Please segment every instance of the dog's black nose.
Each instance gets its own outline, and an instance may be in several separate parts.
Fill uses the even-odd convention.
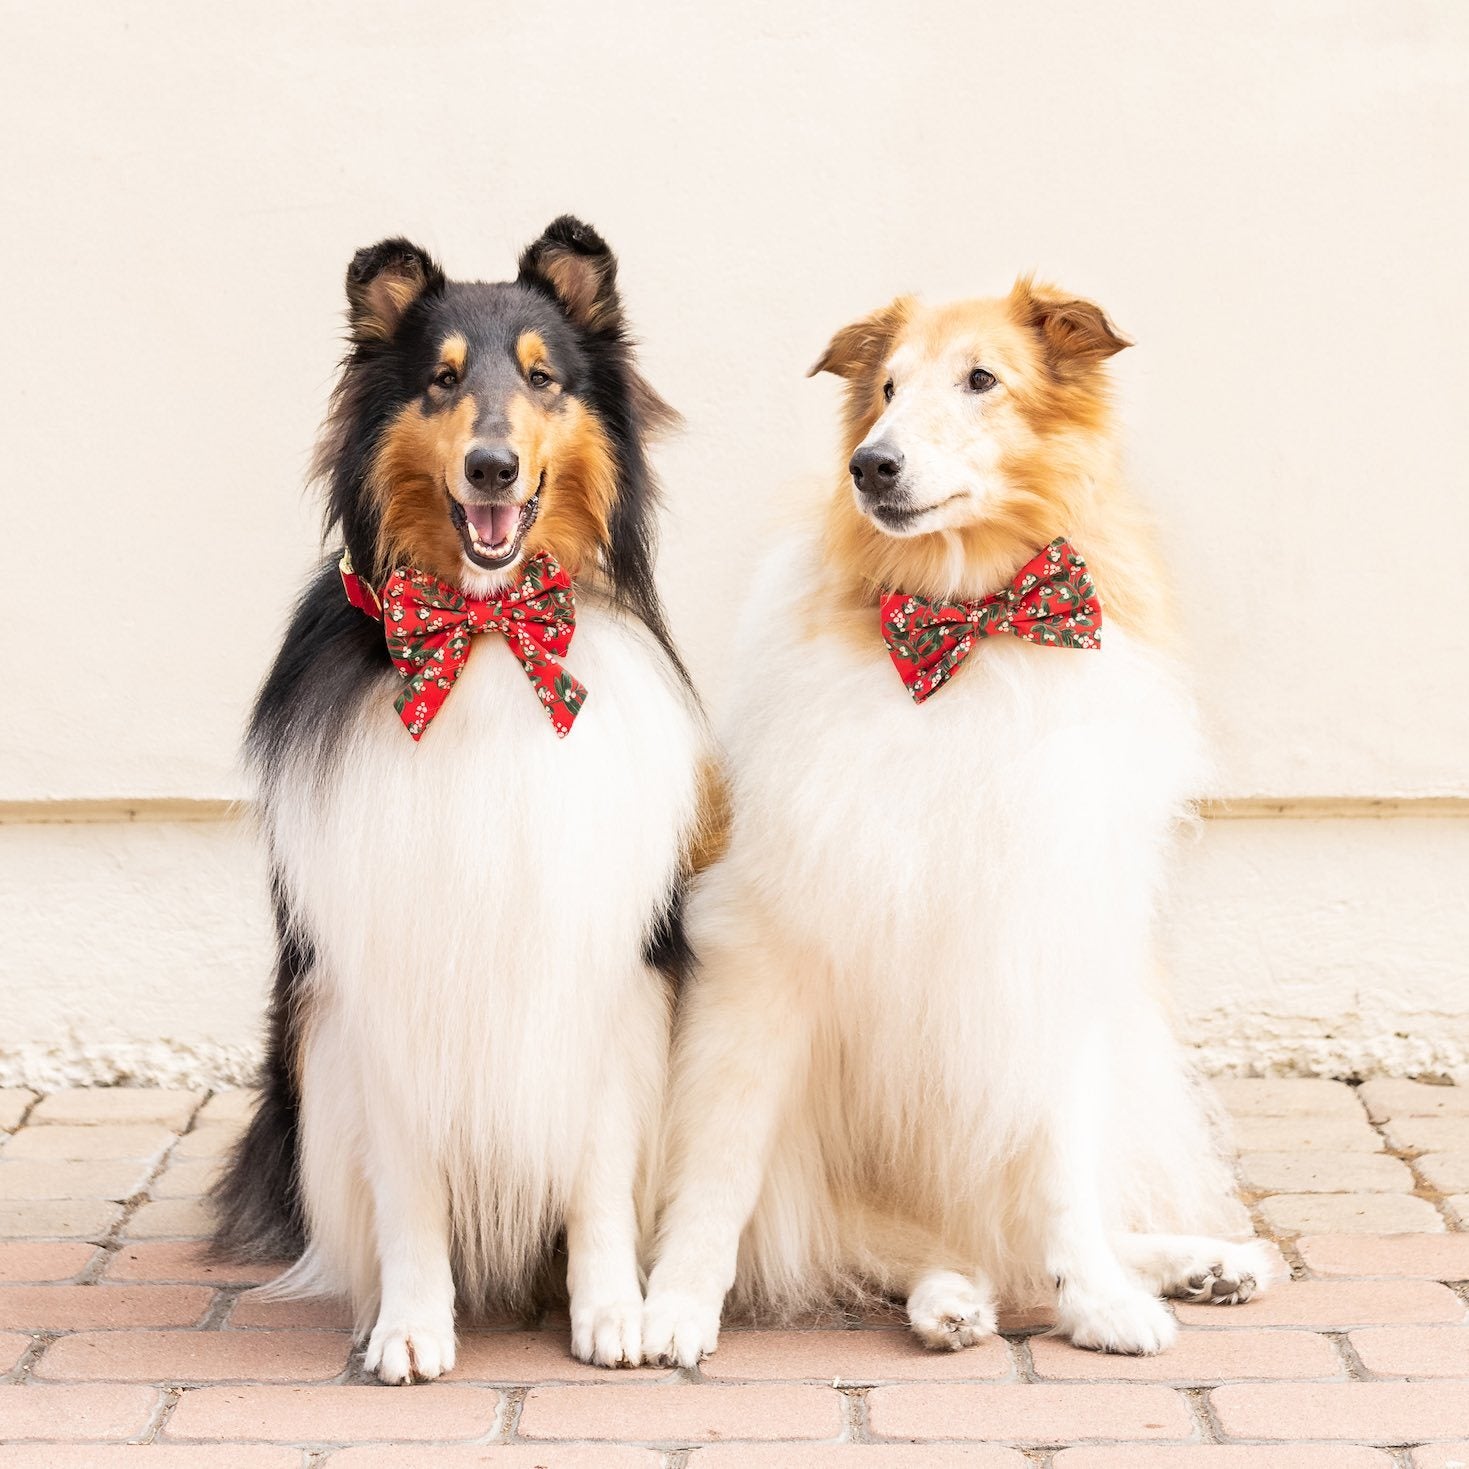
[[[507,444],[475,446],[466,456],[464,467],[465,478],[473,486],[487,491],[513,484],[519,474],[519,460],[517,455]]]
[[[855,486],[864,495],[878,497],[895,487],[903,467],[904,457],[895,447],[884,441],[859,447],[848,465]]]

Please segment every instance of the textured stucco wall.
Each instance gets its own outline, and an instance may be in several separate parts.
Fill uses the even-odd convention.
[[[1138,345],[1115,362],[1136,477],[1179,557],[1190,661],[1220,755],[1219,795],[1278,819],[1211,820],[1180,860],[1171,935],[1182,1016],[1212,1065],[1411,1070],[1463,1067],[1469,1032],[1469,936],[1460,892],[1469,876],[1469,624],[1450,607],[1469,530],[1469,298],[1462,264],[1469,254],[1469,8],[1426,0],[1201,6],[1061,0],[1045,8],[847,3],[518,7],[323,3],[194,8],[4,5],[0,73],[6,352],[0,355],[0,507],[6,534],[11,673],[0,755],[0,1057],[11,1076],[237,1074],[252,1046],[264,978],[264,910],[257,860],[236,825],[157,818],[241,794],[233,757],[244,712],[316,540],[301,478],[339,349],[341,271],[354,248],[391,232],[419,237],[457,274],[504,276],[519,246],[566,208],[593,220],[615,246],[649,375],[687,419],[657,457],[669,493],[662,575],[673,625],[714,708],[720,707],[729,619],[764,543],[797,499],[832,473],[837,388],[802,376],[833,328],[895,293],[991,292],[1030,267],[1103,301]],[[45,821],[59,801],[81,822]]]

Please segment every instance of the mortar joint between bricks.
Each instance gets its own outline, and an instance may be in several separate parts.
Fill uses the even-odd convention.
[[[1215,1415],[1210,1397],[1210,1388],[1182,1388],[1181,1393],[1198,1431],[1201,1443],[1212,1445],[1224,1442],[1222,1426]]]
[[[1035,1384],[1040,1380],[1036,1371],[1029,1336],[1002,1338],[1008,1342],[1017,1380],[1022,1383]]]
[[[1322,1331],[1321,1335],[1325,1336],[1335,1347],[1344,1364],[1349,1379],[1353,1381],[1369,1381],[1374,1380],[1365,1368],[1359,1356],[1351,1344],[1347,1331]]]
[[[504,1444],[533,1441],[519,1439],[518,1428],[526,1397],[530,1390],[528,1386],[508,1388],[502,1393],[501,1404],[495,1427],[487,1442]]]
[[[851,1387],[843,1386],[836,1389],[845,1400],[843,1412],[844,1441],[859,1444],[875,1442],[868,1427],[867,1412],[867,1395],[870,1389],[866,1387]]]
[[[239,1286],[222,1286],[215,1288],[215,1293],[201,1320],[194,1329],[204,1331],[221,1329],[236,1301],[247,1287]]]
[[[662,1469],[686,1469],[690,1463],[693,1451],[691,1447],[666,1451],[663,1456]]]
[[[29,1381],[34,1367],[47,1348],[63,1334],[59,1332],[45,1331],[32,1333],[32,1341],[14,1368],[0,1380],[15,1385],[20,1385]]]
[[[160,1403],[143,1434],[136,1442],[142,1444],[154,1444],[166,1423],[173,1413],[183,1395],[184,1389],[177,1387],[166,1387],[162,1389]]]

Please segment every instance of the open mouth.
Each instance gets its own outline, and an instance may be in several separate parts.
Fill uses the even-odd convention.
[[[519,554],[526,535],[538,514],[541,485],[525,504],[476,503],[467,504],[450,495],[450,518],[458,531],[466,558],[478,567],[488,570],[502,569],[514,561]]]

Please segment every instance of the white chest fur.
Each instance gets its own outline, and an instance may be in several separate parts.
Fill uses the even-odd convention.
[[[477,636],[462,675],[420,742],[413,742],[393,709],[397,675],[385,675],[353,715],[353,725],[324,766],[304,758],[278,773],[265,795],[268,834],[292,907],[318,954],[317,993],[341,1014],[368,1053],[408,1056],[441,1080],[423,1087],[426,1126],[435,1133],[513,1111],[529,1127],[528,1146],[572,1123],[568,1079],[594,1071],[608,1018],[628,985],[642,982],[641,948],[669,893],[694,812],[700,730],[687,696],[644,629],[586,598],[565,665],[589,690],[570,734],[559,740],[518,662],[493,632]],[[504,1097],[517,1084],[525,1095],[512,1105]]]

